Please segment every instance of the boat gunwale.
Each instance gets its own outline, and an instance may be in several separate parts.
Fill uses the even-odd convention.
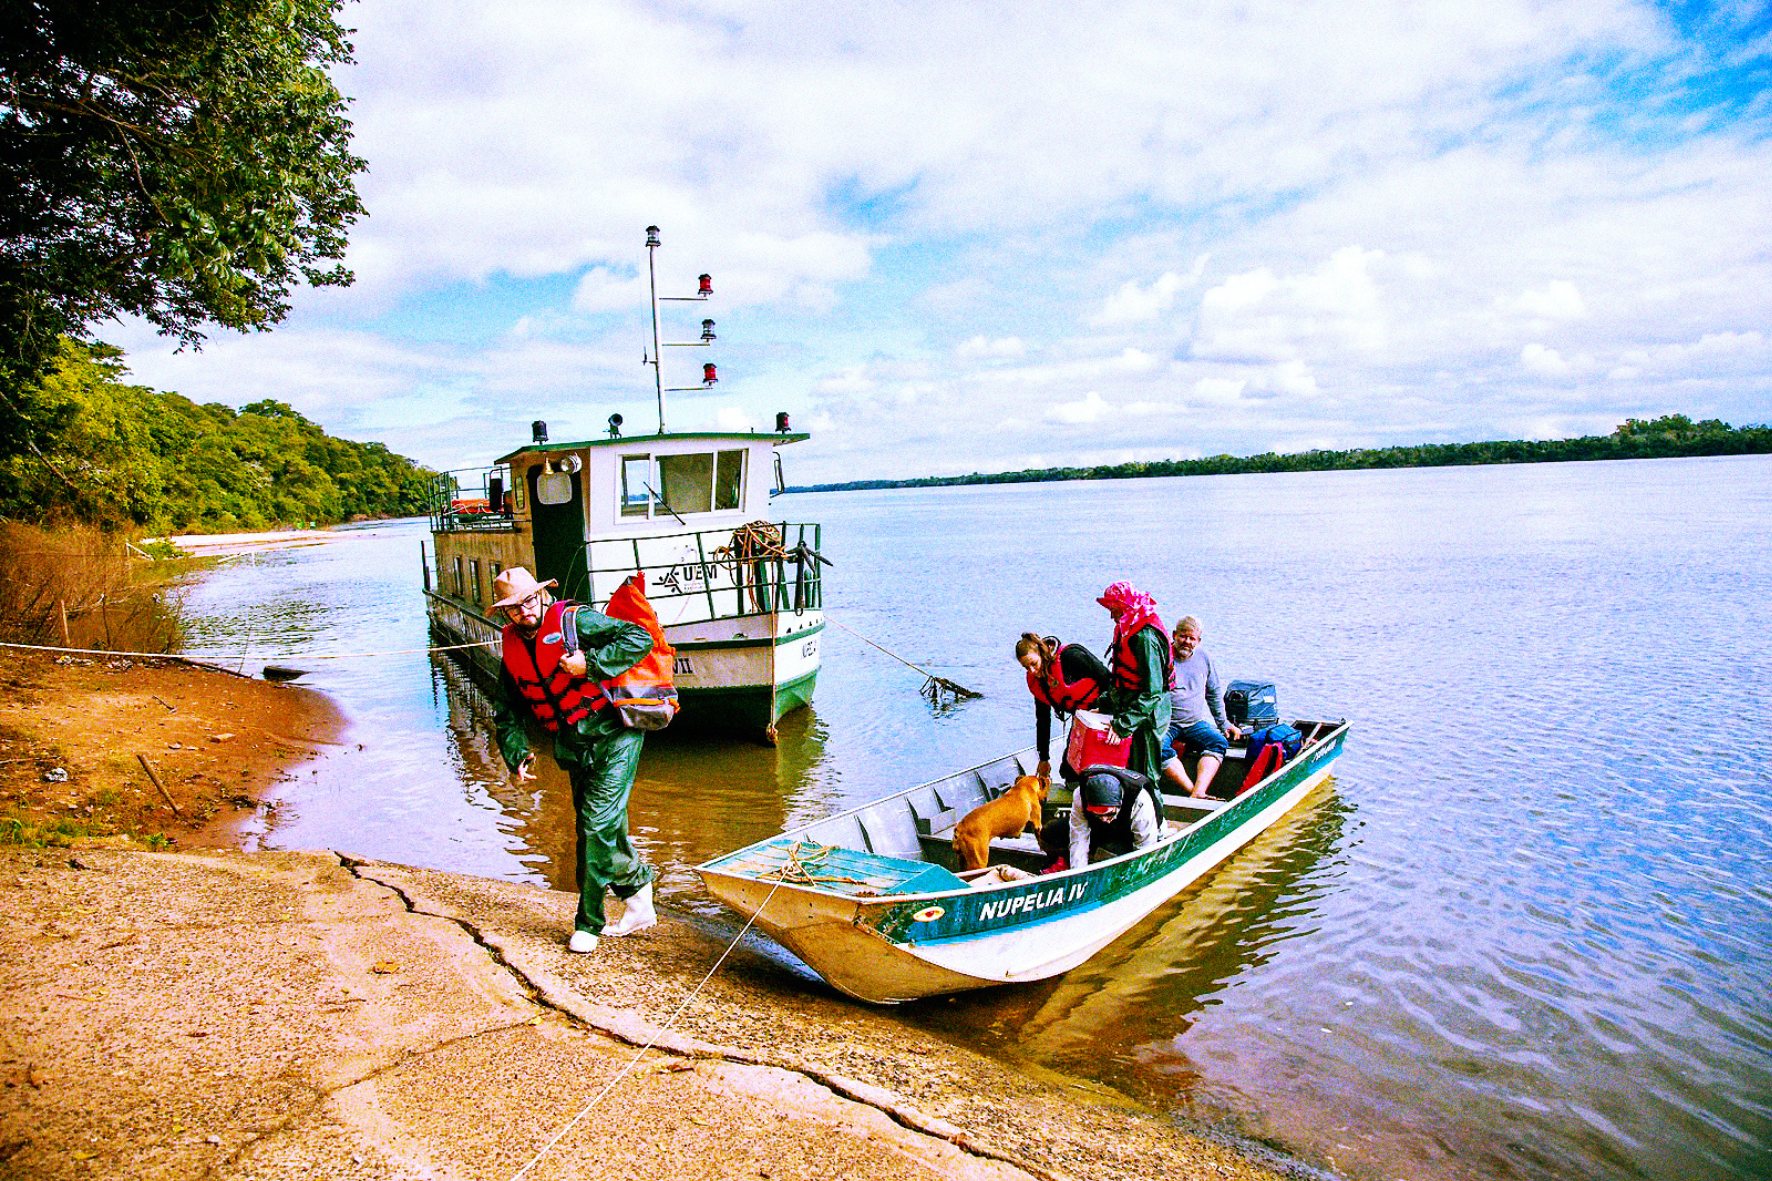
[[[1201,825],[1236,811],[1239,802],[1254,803],[1263,788],[1290,772],[1306,769],[1306,753],[1328,745],[1333,738],[1349,729],[1349,721],[1344,717],[1332,723],[1329,731],[1315,738],[1269,776],[1205,814],[1148,846],[1096,862],[982,889],[970,885],[931,892],[888,893],[863,895],[720,869],[717,864],[773,844],[811,828],[847,818],[958,777],[1034,752],[1035,747],[1026,747],[815,820],[776,834],[692,867],[704,880],[711,875],[734,881],[770,886],[772,894],[785,887],[794,894],[813,896],[857,907],[857,921],[868,910],[973,896],[1002,889],[1075,880],[1157,855]]]

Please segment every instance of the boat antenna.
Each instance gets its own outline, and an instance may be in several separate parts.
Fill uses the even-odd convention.
[[[652,322],[652,354],[642,360],[654,367],[659,416],[659,435],[666,434],[664,392],[695,392],[712,387],[718,380],[717,366],[713,363],[704,363],[702,384],[698,386],[666,388],[662,386],[662,370],[660,364],[660,351],[658,304],[660,299],[687,302],[708,300],[712,293],[711,275],[704,273],[698,276],[698,290],[694,296],[658,296],[656,290],[655,251],[661,245],[659,226],[647,226],[647,239],[650,303]],[[702,319],[699,340],[684,342],[664,342],[665,347],[707,347],[717,340],[713,319]]]
[[[658,302],[654,258],[656,249],[661,245],[659,226],[648,226],[647,237],[650,301],[653,346],[651,363],[654,369],[659,421],[658,432],[662,437],[666,429],[661,367],[659,363],[659,353]]]

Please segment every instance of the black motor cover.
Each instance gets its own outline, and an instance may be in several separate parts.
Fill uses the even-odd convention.
[[[1275,724],[1279,721],[1276,686],[1270,682],[1239,680],[1231,683],[1225,693],[1224,705],[1228,721],[1240,727],[1257,727]]]

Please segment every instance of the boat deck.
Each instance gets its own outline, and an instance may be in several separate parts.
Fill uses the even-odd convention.
[[[888,894],[919,894],[966,888],[967,883],[944,866],[821,844],[813,840],[782,837],[740,851],[710,864],[725,872],[743,875],[761,881],[779,881],[866,898]]]

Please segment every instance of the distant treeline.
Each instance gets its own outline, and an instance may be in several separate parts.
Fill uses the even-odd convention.
[[[172,532],[218,532],[422,513],[427,506],[428,471],[377,443],[358,443],[332,437],[284,403],[264,399],[237,410],[221,404],[199,405],[184,397],[125,383],[121,349],[63,338],[55,367],[40,383],[23,389],[0,390],[0,518],[39,524],[65,523]]]
[[[1248,457],[1222,455],[1190,460],[1166,460],[1085,467],[1069,467],[896,480],[863,480],[795,487],[788,491],[837,491],[889,488],[1153,477],[1522,463],[1772,453],[1772,425],[1734,427],[1715,419],[1694,422],[1684,415],[1671,415],[1648,421],[1630,418],[1610,435],[1539,441],[1512,440],[1455,444],[1422,444],[1374,449],[1314,450],[1288,454],[1266,453]]]

